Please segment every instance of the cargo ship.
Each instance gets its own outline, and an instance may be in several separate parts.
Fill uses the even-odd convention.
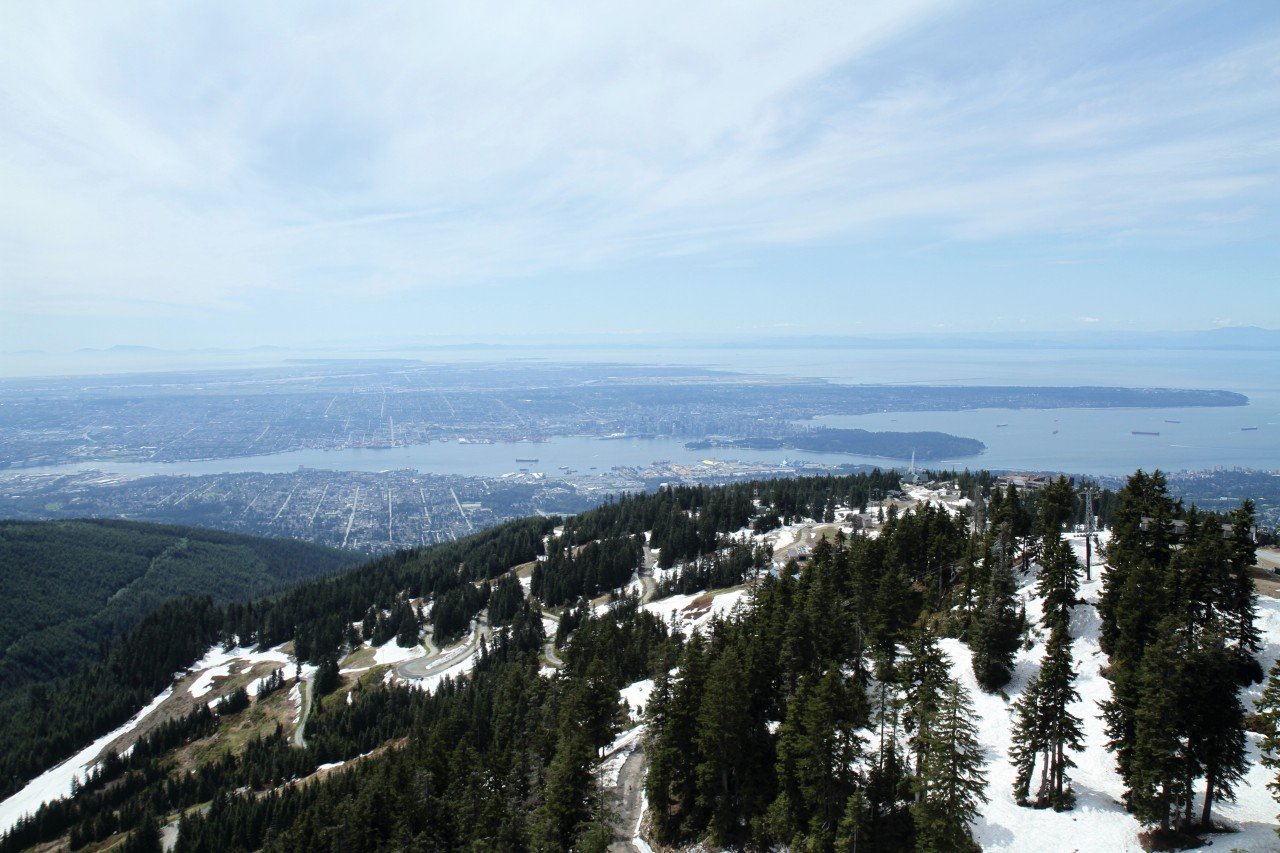
[[[1152,436],[1158,436],[1161,434],[1157,431],[1153,431],[1131,430],[1131,435]]]
[[[538,463],[540,459],[534,458],[517,458],[514,460],[518,463]]]

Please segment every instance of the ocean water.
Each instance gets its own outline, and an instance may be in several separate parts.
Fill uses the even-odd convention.
[[[1218,408],[998,410],[883,413],[822,418],[819,424],[832,427],[903,431],[936,430],[979,439],[989,448],[980,456],[946,460],[947,465],[1122,475],[1138,467],[1171,471],[1234,467],[1280,469],[1280,365],[1277,352],[1143,349],[914,348],[635,348],[506,350],[460,349],[378,353],[439,362],[492,362],[513,358],[599,363],[676,364],[756,374],[810,377],[851,384],[1025,385],[1093,385],[1222,389],[1246,394],[1249,406]],[[852,455],[743,450],[686,450],[681,439],[600,440],[583,437],[555,437],[542,444],[435,444],[385,449],[307,450],[238,459],[181,463],[81,463],[38,470],[100,469],[124,473],[198,474],[243,471],[290,472],[302,466],[332,470],[377,470],[412,468],[425,472],[495,476],[524,467],[554,475],[563,467],[584,471],[622,466],[644,466],[657,459],[694,464],[703,458],[778,462],[800,458],[837,464],[902,464]],[[538,458],[538,463],[516,463],[517,458]]]

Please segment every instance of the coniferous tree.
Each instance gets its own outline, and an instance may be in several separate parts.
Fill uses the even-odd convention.
[[[798,834],[807,835],[810,844],[827,847],[833,842],[848,800],[856,786],[855,763],[861,754],[862,739],[856,732],[867,716],[860,687],[847,681],[837,668],[833,667],[820,676],[810,674],[801,679],[799,689],[778,732],[778,796],[770,810],[774,836],[788,843]]]
[[[1079,588],[1079,563],[1069,543],[1055,533],[1045,537],[1042,552],[1042,565],[1037,582],[1037,592],[1043,601],[1044,625],[1049,628],[1058,621],[1068,622],[1071,608],[1076,604]]]
[[[925,754],[930,744],[929,729],[936,718],[945,689],[950,682],[949,672],[950,660],[939,648],[935,637],[928,626],[923,626],[913,637],[901,669],[904,697],[903,728],[907,735],[907,742],[914,755],[915,772],[918,776],[925,762]]]
[[[1267,784],[1275,800],[1280,804],[1280,659],[1270,669],[1262,696],[1257,704],[1257,711],[1261,725],[1261,738],[1259,744],[1262,764],[1275,774]],[[1280,826],[1276,827],[1276,833],[1280,837]],[[1280,813],[1276,819],[1280,823]]]
[[[1253,500],[1246,499],[1230,516],[1231,531],[1227,549],[1230,569],[1230,577],[1223,598],[1223,610],[1226,617],[1228,636],[1232,639],[1241,659],[1241,678],[1243,683],[1257,683],[1263,680],[1263,673],[1255,657],[1262,645],[1260,632],[1256,622],[1256,589],[1250,572],[1256,561],[1256,551],[1254,543],[1255,511]]]
[[[594,804],[591,770],[597,751],[585,734],[570,727],[562,730],[553,758],[548,768],[541,804],[534,818],[534,848],[543,851],[558,851],[571,849],[579,832],[589,822]]]
[[[994,691],[1007,684],[1011,677],[1014,655],[1018,647],[1021,622],[1015,599],[1016,588],[1007,548],[1002,543],[996,556],[997,563],[990,570],[988,581],[980,598],[971,629],[969,643],[973,653],[972,665],[977,680],[985,690]],[[1002,542],[1007,541],[1009,531],[1006,526],[1001,537]]]
[[[336,658],[332,655],[324,658],[317,669],[313,683],[315,692],[317,697],[324,696],[336,689],[340,682],[339,668]]]
[[[1216,630],[1202,636],[1187,665],[1193,674],[1187,681],[1190,692],[1185,701],[1190,709],[1188,738],[1190,747],[1189,771],[1197,769],[1204,778],[1204,792],[1199,824],[1206,830],[1211,829],[1212,808],[1215,801],[1233,799],[1235,786],[1243,779],[1248,767],[1245,727],[1245,709],[1239,697],[1240,684],[1237,679],[1237,652],[1229,646],[1224,635]],[[1191,797],[1188,798],[1184,823],[1192,824]]]
[[[1072,482],[1063,476],[1059,476],[1039,492],[1036,499],[1037,517],[1037,532],[1042,541],[1060,537],[1065,525],[1074,518],[1076,501],[1075,488]]]
[[[154,812],[148,809],[142,817],[120,849],[124,853],[161,853],[162,847],[159,822]]]
[[[403,648],[411,648],[419,644],[420,622],[418,616],[411,605],[405,601],[398,610],[398,622],[396,636],[396,644]]]
[[[760,809],[761,775],[754,763],[762,757],[759,745],[769,739],[764,719],[752,708],[749,695],[742,688],[747,676],[738,649],[730,648],[715,658],[710,666],[697,718],[697,746],[701,761],[696,770],[699,808],[707,814],[707,826],[712,844],[728,844],[738,833],[742,816]]]
[[[1149,645],[1140,665],[1137,682],[1142,698],[1134,714],[1134,738],[1127,767],[1130,809],[1140,821],[1168,830],[1191,794],[1190,782],[1197,774],[1194,758],[1183,735],[1187,728],[1187,706],[1184,699],[1191,693],[1189,682],[1197,676],[1187,664],[1188,643],[1185,630],[1174,615],[1161,621],[1156,640]]]
[[[675,842],[702,825],[702,813],[697,801],[698,785],[695,769],[700,763],[699,743],[696,739],[700,704],[707,673],[707,656],[705,642],[701,634],[695,634],[685,645],[681,655],[678,675],[673,681],[660,676],[649,704],[651,746],[648,751],[650,769],[646,779],[646,791],[653,814],[654,839],[663,844]]]
[[[1053,625],[1040,671],[1027,686],[1015,706],[1015,724],[1011,754],[1017,771],[1014,795],[1019,804],[1029,802],[1038,807],[1051,805],[1056,811],[1071,807],[1073,799],[1066,786],[1068,768],[1075,766],[1068,753],[1083,748],[1083,733],[1080,719],[1069,712],[1068,706],[1080,698],[1074,686],[1075,675],[1071,650],[1071,640],[1064,621],[1059,620]],[[1040,783],[1033,799],[1030,795],[1030,787],[1036,763],[1040,766]]]
[[[1131,759],[1137,744],[1136,722],[1138,707],[1146,699],[1140,678],[1145,651],[1158,635],[1157,626],[1170,612],[1169,572],[1173,554],[1174,505],[1167,493],[1164,478],[1157,470],[1152,476],[1138,470],[1120,492],[1098,608],[1100,619],[1100,646],[1110,657],[1107,674],[1112,686],[1112,697],[1102,705],[1110,749],[1115,752],[1118,771],[1130,789],[1134,786]]]
[[[913,807],[917,851],[952,851],[979,850],[970,833],[969,824],[976,818],[980,805],[989,801],[985,793],[986,780],[982,748],[978,740],[975,713],[969,696],[959,682],[951,681],[946,688],[935,720],[928,730],[930,743],[925,753],[925,763],[916,781],[922,795]]]

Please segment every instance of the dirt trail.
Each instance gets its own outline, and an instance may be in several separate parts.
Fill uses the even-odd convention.
[[[618,783],[610,795],[616,814],[615,829],[618,839],[608,848],[613,853],[641,853],[641,848],[633,840],[638,834],[644,806],[645,757],[642,748],[638,747],[627,759],[619,772]]]
[[[298,684],[302,701],[302,706],[299,721],[293,733],[293,745],[298,748],[305,748],[306,744],[304,735],[306,722],[311,710],[314,676],[304,678]]]

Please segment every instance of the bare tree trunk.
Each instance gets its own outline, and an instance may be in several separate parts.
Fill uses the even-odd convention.
[[[1215,773],[1211,770],[1206,774],[1205,797],[1204,806],[1202,811],[1201,824],[1206,829],[1210,828],[1211,824],[1211,812],[1214,796]]]
[[[1042,754],[1041,776],[1036,798],[1038,802],[1042,802],[1049,786],[1049,773],[1051,761],[1051,751],[1047,747]]]
[[[1054,785],[1053,792],[1056,799],[1062,799],[1065,771],[1064,743],[1059,742],[1056,746],[1055,752]]]
[[[1192,822],[1194,806],[1194,789],[1193,784],[1194,780],[1189,774],[1186,783],[1187,800],[1184,815],[1183,825],[1189,827]]]

